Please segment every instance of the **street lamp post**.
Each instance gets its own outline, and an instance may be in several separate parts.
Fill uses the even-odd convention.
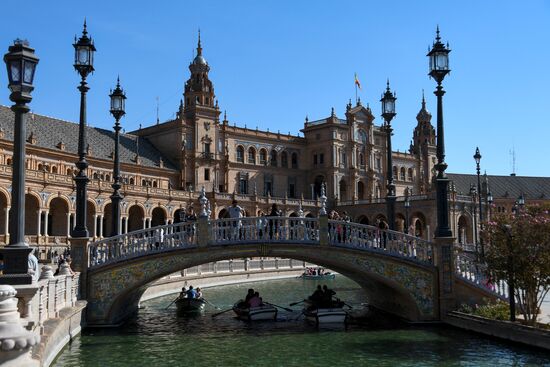
[[[475,187],[475,185],[470,185],[470,194],[472,201],[472,208],[474,225],[473,226],[473,238],[475,247],[476,257],[479,258],[478,236],[477,225],[476,201],[477,197],[477,191]]]
[[[405,195],[404,208],[405,206],[405,234],[409,234],[409,211],[411,204],[409,198],[409,192],[410,191],[406,190]]]
[[[442,43],[439,33],[439,26],[436,32],[436,39],[431,49],[427,55],[429,58],[429,64],[430,70],[429,75],[435,79],[437,83],[437,87],[434,93],[437,97],[437,163],[435,166],[438,172],[436,180],[437,204],[437,222],[436,237],[452,237],[452,232],[449,226],[448,197],[448,187],[449,181],[445,173],[447,165],[444,161],[445,156],[444,139],[443,110],[442,98],[445,93],[442,86],[442,82],[445,76],[450,72],[448,55],[451,50]]]
[[[113,177],[114,181],[112,185],[113,193],[111,196],[112,208],[112,231],[111,235],[114,236],[120,235],[120,203],[123,198],[120,192],[121,184],[120,167],[119,148],[120,132],[121,128],[119,122],[120,118],[125,114],[125,103],[126,97],[124,92],[120,86],[119,78],[117,78],[117,84],[115,89],[110,92],[110,112],[115,119],[114,132],[115,130],[115,145],[114,158]]]
[[[87,154],[86,121],[86,94],[89,89],[86,82],[87,76],[94,71],[93,62],[93,56],[96,49],[91,38],[87,34],[86,22],[85,20],[82,35],[77,41],[75,35],[75,42],[73,46],[75,49],[75,56],[74,67],[81,77],[81,82],[77,89],[81,92],[80,109],[79,130],[78,151],[79,159],[75,164],[79,171],[74,178],[76,185],[76,222],[72,233],[72,237],[79,238],[86,238],[89,236],[86,219],[87,213],[87,185],[89,181],[86,172],[88,165],[86,158]]]
[[[477,187],[479,206],[479,225],[480,231],[483,231],[483,217],[482,198],[480,174],[480,161],[482,157],[477,146],[475,153],[473,157],[476,163],[477,179]],[[482,236],[479,236],[479,241],[481,252],[481,259],[483,260],[485,257],[484,248],[484,244]]]
[[[25,169],[26,119],[26,113],[30,110],[27,105],[32,99],[31,93],[34,88],[33,83],[36,66],[39,60],[27,42],[17,39],[9,49],[4,58],[7,68],[9,82],[8,86],[11,92],[10,100],[15,103],[11,108],[15,115],[14,144],[12,170],[12,202],[9,217],[9,227],[10,239],[9,244],[0,250],[4,263],[3,275],[0,279],[0,284],[32,284],[32,276],[28,274],[28,255],[32,250],[26,242],[24,237],[25,223]]]
[[[387,193],[386,197],[387,213],[390,231],[395,229],[395,210],[396,194],[395,185],[393,182],[393,172],[392,153],[391,138],[392,132],[391,121],[396,114],[395,109],[395,103],[396,99],[395,94],[390,91],[389,81],[388,79],[386,90],[381,99],[382,107],[382,116],[385,122],[385,128],[387,135]]]

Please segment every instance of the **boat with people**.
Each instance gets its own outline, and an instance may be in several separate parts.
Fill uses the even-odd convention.
[[[348,315],[347,311],[343,310],[343,303],[341,307],[337,304],[335,304],[330,307],[314,307],[311,303],[305,302],[306,306],[303,311],[303,313],[307,321],[312,323],[316,325],[333,324],[343,324],[347,323]]]
[[[316,290],[308,299],[304,300],[304,308],[302,312],[304,315],[307,321],[311,322],[318,326],[326,324],[346,324],[348,317],[348,313],[342,308],[346,303],[337,298],[333,300],[333,298],[336,293],[325,285],[322,288],[319,284]]]
[[[248,307],[242,305],[243,301],[241,300],[233,305],[233,310],[239,319],[247,321],[256,321],[271,320],[275,320],[277,316],[277,308],[273,306],[268,304],[264,304],[256,307]]]
[[[177,309],[177,313],[186,313],[201,312],[204,308],[207,302],[203,298],[178,298],[175,302]]]
[[[311,280],[330,280],[335,279],[335,274],[329,271],[327,271],[323,268],[306,268],[306,270],[299,277],[304,279]]]

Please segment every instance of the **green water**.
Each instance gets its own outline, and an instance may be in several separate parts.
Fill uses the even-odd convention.
[[[204,314],[188,318],[177,317],[174,307],[164,310],[175,296],[168,296],[145,302],[136,317],[121,328],[86,330],[64,349],[53,365],[58,366],[240,366],[355,366],[550,366],[550,354],[537,350],[505,343],[445,327],[409,326],[379,317],[366,323],[350,325],[346,328],[318,329],[306,323],[299,315],[300,305],[293,307],[297,312],[280,311],[276,322],[247,323],[236,319],[231,311],[212,318],[217,309],[208,308]],[[205,298],[223,310],[231,307],[235,300],[243,297],[249,287],[259,290],[264,300],[287,307],[289,303],[301,300],[313,291],[317,282],[298,279],[290,279],[220,287],[205,289]],[[325,282],[353,307],[355,315],[361,314],[365,297],[358,285],[342,277]]]

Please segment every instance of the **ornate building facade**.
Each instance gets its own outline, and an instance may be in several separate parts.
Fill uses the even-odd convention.
[[[235,197],[250,217],[267,211],[275,202],[286,216],[296,216],[301,205],[306,216],[317,216],[321,186],[325,184],[330,207],[349,213],[354,221],[371,225],[385,220],[386,170],[386,131],[376,121],[371,109],[360,102],[347,104],[345,116],[341,118],[332,113],[327,118],[304,122],[303,137],[271,131],[261,131],[231,124],[220,110],[199,39],[196,56],[189,66],[190,73],[175,119],[145,127],[121,136],[120,154],[123,183],[123,198],[120,220],[122,231],[126,232],[180,221],[185,210],[196,203],[199,189],[204,186],[212,206],[212,216],[221,217],[228,215],[225,209]],[[74,164],[77,159],[78,124],[30,113],[27,120],[27,183],[25,232],[30,243],[39,247],[44,254],[47,249],[62,249],[70,235],[75,216]],[[436,133],[423,97],[409,152],[393,152],[393,173],[397,196],[396,229],[404,230],[409,222],[418,236],[430,238],[435,228],[435,192],[432,182],[434,174]],[[114,132],[88,126],[89,190],[87,224],[91,236],[95,238],[111,236],[111,205],[110,201],[114,152]],[[483,193],[486,199],[493,180],[509,191],[494,191],[496,209],[509,210],[521,192],[529,202],[544,202],[550,197],[550,179],[501,176],[484,177]],[[7,243],[7,221],[10,205],[10,190],[13,130],[13,114],[8,107],[0,106],[0,242]],[[449,175],[455,184],[451,186],[451,222],[457,241],[471,243],[474,239],[475,216],[468,185],[477,183],[473,175]],[[409,197],[411,203],[410,214],[404,206],[404,196]],[[484,203],[484,210],[489,214],[489,206]]]

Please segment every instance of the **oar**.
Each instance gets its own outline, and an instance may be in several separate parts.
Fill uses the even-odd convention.
[[[344,305],[348,307],[350,308],[348,309],[353,309],[353,307],[347,303],[345,302],[343,302]]]
[[[217,317],[217,316],[222,314],[233,310],[233,308],[231,308],[226,310],[210,315],[213,317],[211,318]]]
[[[213,304],[209,301],[203,298],[203,299],[205,302],[219,310],[220,310],[222,309],[217,306]]]
[[[305,302],[305,300],[302,300],[302,301],[290,303],[289,306],[294,306],[301,303]]]
[[[274,306],[282,309],[289,312],[293,312],[294,310],[274,304],[266,302],[263,303]]]
[[[165,309],[167,309],[179,299],[180,298],[179,296],[171,302]]]

